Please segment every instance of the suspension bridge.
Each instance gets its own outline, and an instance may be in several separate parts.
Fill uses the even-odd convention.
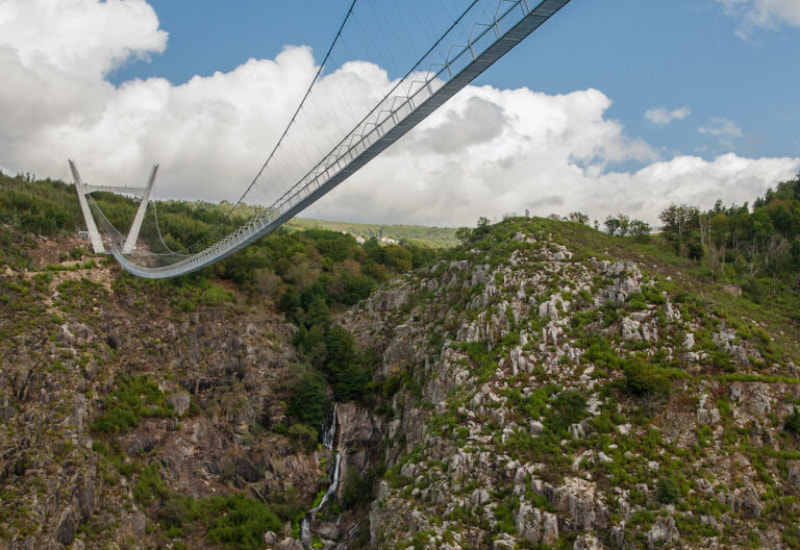
[[[475,0],[468,3],[421,54],[371,105],[347,106],[348,118],[328,106],[337,104],[332,100],[330,87],[322,84],[336,47],[343,39],[357,6],[353,0],[333,42],[297,109],[265,162],[236,205],[255,198],[257,185],[263,197],[256,198],[262,209],[234,231],[211,242],[207,239],[183,250],[157,254],[137,246],[138,237],[152,193],[158,167],[154,167],[146,186],[138,189],[85,185],[74,162],[70,163],[80,203],[95,252],[110,252],[127,271],[144,278],[170,278],[200,270],[244,248],[273,231],[347,179],[403,136],[563,8],[571,0]],[[124,235],[115,229],[90,196],[97,191],[108,191],[142,197],[129,231]],[[334,128],[316,148],[306,146],[308,133],[319,127]]]

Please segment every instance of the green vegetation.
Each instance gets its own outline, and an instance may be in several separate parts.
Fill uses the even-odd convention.
[[[667,375],[664,370],[656,366],[649,365],[640,359],[635,357],[625,361],[623,368],[625,379],[626,389],[635,396],[662,396],[669,395],[671,387],[671,383]]]
[[[205,540],[212,544],[218,544],[225,548],[232,548],[244,550],[263,548],[263,536],[266,531],[279,531],[282,525],[277,516],[264,504],[242,493],[198,499],[172,493],[161,477],[158,465],[152,463],[140,470],[133,492],[134,497],[139,506],[151,510],[163,535],[179,544],[176,539],[191,540]]]
[[[82,223],[82,218],[73,186],[51,180],[37,181],[29,175],[19,176],[13,178],[0,173],[0,193],[4,197],[0,204],[0,223],[16,227],[21,231],[42,235],[51,235],[61,231],[75,231]]]
[[[793,180],[779,184],[775,190],[769,189],[764,197],[756,200],[752,209],[747,205],[725,207],[719,200],[712,210],[704,212],[693,206],[673,204],[662,212],[661,217],[665,224],[664,235],[672,244],[678,253],[699,261],[703,259],[711,276],[719,280],[738,283],[750,299],[759,304],[767,295],[776,296],[781,293],[783,300],[789,295],[797,296],[800,285],[797,271],[800,266],[800,175]]]
[[[795,406],[792,413],[787,416],[784,422],[784,429],[788,432],[795,434],[800,435],[800,410]]]
[[[681,497],[681,489],[679,481],[674,475],[669,475],[658,478],[656,489],[657,494],[656,496],[658,501],[664,504],[677,504]]]
[[[160,391],[156,382],[147,376],[142,376],[123,374],[115,389],[104,399],[103,404],[104,411],[92,426],[93,430],[98,433],[115,433],[130,428],[138,427],[141,419],[153,417],[171,417],[172,409],[166,402],[166,396]]]
[[[294,384],[293,395],[289,404],[289,413],[293,419],[311,426],[321,426],[326,411],[327,397],[324,376],[317,370],[308,367],[298,375]]]
[[[551,410],[547,416],[547,426],[554,432],[560,434],[571,425],[580,422],[586,414],[586,398],[580,393],[576,391],[566,391],[558,394],[551,402]]]
[[[192,498],[174,494],[166,496],[156,512],[159,525],[170,539],[187,539],[191,540],[204,539],[213,544],[218,544],[225,548],[233,548],[241,550],[256,550],[264,547],[263,536],[266,531],[279,531],[282,523],[272,511],[264,504],[241,493],[228,496],[217,496],[196,500]]]
[[[436,248],[452,247],[458,244],[455,228],[419,226],[409,225],[385,225],[330,221],[302,218],[295,218],[286,224],[288,229],[303,231],[311,229],[324,229],[337,232],[345,232],[352,235],[357,235],[368,240],[374,238],[378,240],[382,238],[388,238],[403,243],[414,243],[425,246]]]
[[[374,480],[374,475],[368,476],[362,476],[356,468],[350,467],[345,474],[341,498],[342,503],[346,508],[351,509],[367,504],[372,499],[372,484]]]
[[[641,220],[631,219],[625,214],[619,214],[616,216],[610,216],[605,219],[604,224],[609,234],[624,237],[628,235],[632,236],[636,241],[645,243],[650,242],[651,227],[645,222]]]
[[[160,476],[157,464],[150,464],[140,473],[139,480],[134,488],[134,498],[141,506],[150,506],[154,501],[163,499],[169,497],[169,489]]]

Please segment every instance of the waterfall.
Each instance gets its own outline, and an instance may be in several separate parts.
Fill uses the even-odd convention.
[[[313,542],[310,530],[310,523],[307,514],[303,519],[301,523],[300,532],[300,540],[304,547],[310,548]]]
[[[336,433],[337,415],[337,404],[334,404],[332,417],[330,425],[326,426],[324,422],[322,428],[322,443],[324,447],[332,451],[332,455],[334,459],[333,467],[330,476],[330,484],[319,504],[310,510],[303,519],[300,526],[300,540],[305,547],[310,547],[312,543],[312,537],[310,527],[310,521],[314,519],[318,511],[322,509],[325,504],[338,489],[340,469],[341,454],[334,450]]]
[[[341,456],[339,453],[334,453],[335,459],[332,474],[332,479],[327,491],[326,492],[318,505],[312,509],[309,513],[313,518],[317,512],[321,509],[331,496],[331,495],[335,493],[338,487],[339,473],[339,468]]]
[[[335,443],[336,430],[337,412],[337,408],[338,404],[334,403],[332,418],[330,424],[326,428],[324,420],[322,426],[323,430],[323,434],[322,441],[323,446],[332,451]]]

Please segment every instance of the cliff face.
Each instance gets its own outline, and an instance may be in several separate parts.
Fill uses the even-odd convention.
[[[800,379],[794,363],[797,327],[771,324],[771,315],[750,309],[745,300],[706,284],[653,257],[615,248],[609,237],[587,245],[589,229],[543,221],[511,220],[434,265],[391,282],[337,320],[380,359],[368,407],[351,403],[337,405],[332,451],[289,421],[287,407],[303,361],[291,344],[295,329],[266,302],[246,296],[235,287],[200,279],[158,286],[122,276],[116,268],[87,262],[43,270],[74,243],[40,243],[41,262],[25,273],[6,269],[0,291],[0,492],[0,546],[12,548],[301,548],[301,520],[327,490],[333,463],[340,465],[335,497],[310,520],[306,543],[327,548],[800,548],[800,412]],[[253,529],[235,540],[228,519],[250,517]]]
[[[800,395],[798,371],[756,321],[726,315],[723,307],[691,297],[655,264],[650,270],[632,261],[598,260],[564,246],[542,226],[524,225],[498,248],[477,250],[408,277],[381,291],[348,315],[345,324],[367,345],[382,352],[382,377],[403,379],[403,387],[392,399],[393,418],[387,425],[387,474],[378,486],[369,517],[372,548],[671,548],[794,548],[800,544],[798,509],[800,490],[800,441],[792,422]]]
[[[328,476],[321,464],[329,451],[272,430],[286,420],[285,403],[297,359],[290,339],[294,330],[266,304],[248,305],[216,285],[203,294],[168,285],[146,285],[120,274],[117,268],[68,262],[53,270],[7,271],[2,278],[0,393],[0,481],[3,505],[0,515],[0,546],[7,548],[108,548],[155,548],[168,542],[165,511],[175,495],[200,500],[243,492],[253,502],[264,502],[287,518],[305,509]],[[171,533],[192,548],[208,545],[203,528],[191,528],[187,512],[180,531]],[[281,539],[290,534],[291,523],[277,530]]]

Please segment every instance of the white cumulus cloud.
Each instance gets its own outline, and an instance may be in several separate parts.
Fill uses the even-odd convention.
[[[167,37],[150,6],[143,0],[0,0],[0,73],[5,76],[0,91],[0,164],[9,170],[70,179],[66,158],[76,158],[85,180],[95,184],[142,185],[153,163],[160,163],[157,197],[235,201],[248,185],[288,121],[317,67],[308,47],[287,48],[274,59],[250,59],[233,70],[175,85],[163,79],[133,80],[114,87],[105,76],[121,63],[165,50]],[[512,90],[470,86],[366,167],[308,210],[307,215],[350,220],[472,226],[480,215],[496,219],[507,213],[562,214],[578,210],[598,219],[621,211],[656,224],[658,212],[672,201],[711,206],[718,197],[729,203],[750,200],[778,181],[792,178],[800,166],[798,158],[750,159],[730,154],[709,161],[695,157],[660,158],[647,143],[627,135],[621,123],[607,116],[612,100],[599,90],[591,89],[551,96],[524,88]],[[347,88],[351,103],[312,103],[307,107],[331,113],[333,122],[356,116],[391,84],[385,71],[373,64],[355,61],[327,75],[320,85],[324,91]],[[303,152],[322,153],[329,128],[319,124],[300,139]],[[721,118],[703,127],[705,133],[731,138],[739,127]],[[613,171],[614,164],[635,161],[646,167],[635,172]],[[96,41],[83,30],[98,26],[103,29]],[[683,108],[665,112],[668,119],[681,118]]]
[[[728,203],[751,201],[777,182],[791,179],[800,167],[800,158],[749,159],[730,153],[711,160],[681,155],[668,160],[657,160],[648,145],[626,138],[618,124],[603,117],[610,102],[603,94],[594,90],[575,92],[562,96],[549,96],[525,90],[502,91],[489,88],[470,88],[459,94],[445,110],[431,117],[420,131],[411,134],[309,210],[314,216],[426,224],[473,225],[480,215],[496,220],[504,215],[530,213],[543,216],[579,211],[601,221],[609,214],[624,213],[658,226],[658,215],[670,202],[694,204],[709,209],[718,198]],[[507,124],[502,134],[445,155],[428,147],[428,138],[440,132],[459,133],[451,124],[456,113],[468,110],[477,97],[500,107]],[[637,172],[616,172],[603,169],[605,161],[635,159],[649,162]]]
[[[108,0],[101,2],[93,0],[4,0],[0,5],[0,42],[14,49],[22,65],[48,67],[71,75],[92,78],[107,73],[132,57],[145,58],[152,53],[162,52],[166,47],[167,33],[158,29],[158,19],[152,7],[144,0]]]
[[[653,108],[645,112],[645,119],[654,124],[659,125],[665,125],[675,120],[682,120],[687,118],[691,114],[691,110],[688,107],[684,106],[673,110],[669,110],[663,107]]]
[[[708,134],[716,136],[729,137],[740,137],[743,135],[741,130],[735,122],[724,117],[714,117],[709,120],[709,124],[698,128],[698,132],[702,134]]]
[[[737,34],[743,38],[747,39],[755,27],[773,28],[783,24],[791,26],[800,26],[800,1],[796,0],[716,0],[724,6],[725,12],[741,20]]]

